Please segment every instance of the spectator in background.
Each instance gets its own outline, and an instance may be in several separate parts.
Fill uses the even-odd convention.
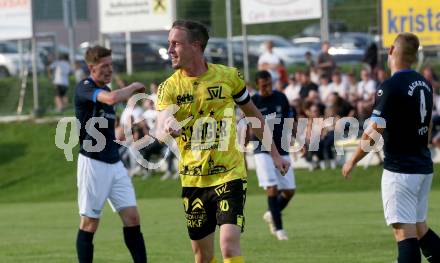
[[[309,164],[309,170],[313,170],[317,168],[325,169],[330,166],[332,169],[336,168],[336,161],[334,151],[334,126],[328,127],[323,128],[320,134],[319,141],[319,146],[317,149],[310,145],[313,143],[313,136],[317,136],[314,133],[312,137],[313,122],[320,118],[338,117],[336,113],[336,108],[330,106],[324,109],[320,104],[313,102],[309,101],[304,104],[304,109],[305,115],[308,119],[306,131],[306,142],[305,147],[303,150],[306,160]]]
[[[88,76],[84,70],[84,68],[79,61],[76,61],[75,64],[74,74],[76,82],[77,83],[84,79]]]
[[[301,88],[299,94],[302,100],[308,97],[310,91],[312,90],[318,92],[318,86],[310,80],[310,71],[307,70],[307,71],[302,72],[301,77],[301,81],[300,79],[301,84]]]
[[[427,66],[423,68],[422,73],[423,77],[430,83],[435,93],[438,94],[440,89],[440,84],[438,76],[435,73],[432,67],[431,66]]]
[[[310,74],[310,78],[311,82],[316,83],[314,84],[319,84],[320,82],[320,70],[318,70],[317,66],[313,66],[312,68],[311,66],[309,70]]]
[[[312,54],[310,51],[307,51],[305,54],[305,63],[307,67],[307,68],[311,69],[311,68],[315,67],[315,63],[313,59]]]
[[[430,66],[427,66],[422,69],[422,74],[425,79],[429,82],[433,89],[433,101],[432,124],[432,136],[431,140],[432,144],[438,148],[440,148],[440,97],[439,93],[440,89],[440,85],[438,77]]]
[[[320,84],[318,90],[320,98],[320,100],[324,103],[326,103],[328,95],[332,93],[331,86],[327,77],[323,75],[320,78]]]
[[[336,64],[332,56],[328,53],[330,46],[329,42],[327,41],[323,41],[321,47],[321,52],[318,56],[317,63],[317,67],[319,71],[319,76],[323,75],[327,77],[329,80],[331,77],[332,73],[336,66]]]
[[[298,106],[298,100],[300,99],[299,92],[301,88],[301,86],[299,82],[295,77],[296,74],[292,74],[290,75],[289,76],[289,83],[288,85],[284,91],[284,93],[288,99],[289,103],[290,106],[295,108],[296,110]]]
[[[256,92],[256,91],[252,83],[248,81],[245,83],[248,93],[249,91],[250,96],[253,96]]]
[[[357,89],[357,95],[359,99],[356,106],[357,106],[358,117],[362,121],[369,117],[371,114],[374,103],[374,99],[376,91],[376,85],[375,81],[371,77],[370,72],[366,69],[361,69],[361,80],[358,84]]]
[[[280,79],[281,83],[282,81],[283,87],[287,86],[288,82],[288,74],[285,66],[283,60],[280,59],[280,64],[278,68],[279,81]]]
[[[347,83],[348,87],[347,94],[347,99],[350,104],[354,106],[356,106],[357,100],[358,102],[357,87],[357,81],[356,76],[354,72],[349,72],[347,75]]]
[[[354,117],[355,113],[355,111],[354,107],[340,96],[337,92],[332,92],[328,97],[326,107],[327,105],[327,108],[331,107],[334,111],[334,115],[338,117],[338,118],[349,117]]]
[[[68,103],[68,99],[66,95],[68,89],[69,83],[69,75],[71,72],[71,68],[69,63],[69,59],[67,54],[61,54],[58,60],[55,60],[49,67],[48,76],[50,80],[51,78],[56,90],[55,91],[54,104],[55,102],[56,110],[57,112],[61,112],[67,107]]]
[[[279,92],[284,93],[285,87],[285,85],[281,79],[279,79],[275,82],[274,86],[274,90],[277,90]]]
[[[156,106],[157,99],[158,85],[159,85],[157,81],[155,80],[153,81],[152,81],[149,88],[150,88],[150,93],[149,97],[152,101],[153,99],[153,102]]]
[[[273,45],[272,41],[266,41],[265,46],[266,50],[259,56],[258,63],[258,70],[264,70],[268,71],[271,75],[273,83],[275,83],[280,77],[278,70],[281,65],[281,60],[277,55],[273,53]]]
[[[377,67],[376,72],[376,89],[389,77],[388,72],[382,67]]]
[[[375,42],[372,42],[367,48],[365,51],[364,56],[362,60],[362,62],[364,62],[370,71],[371,72],[375,72],[376,66],[377,68],[378,58],[378,48]]]
[[[331,91],[337,93],[341,98],[346,99],[348,98],[348,85],[347,83],[342,81],[342,77],[340,71],[336,70],[332,73],[332,81],[329,86]]]

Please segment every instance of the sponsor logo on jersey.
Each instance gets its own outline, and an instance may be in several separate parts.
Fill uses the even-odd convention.
[[[220,99],[224,99],[226,98],[222,96],[222,86],[216,86],[212,87],[209,87],[207,88],[210,96],[207,100]]]
[[[383,95],[383,90],[381,89],[377,91],[377,96],[379,96],[379,97]]]
[[[193,95],[192,95],[188,93],[187,94],[179,95],[176,97],[177,105],[187,104],[192,103],[194,99]]]

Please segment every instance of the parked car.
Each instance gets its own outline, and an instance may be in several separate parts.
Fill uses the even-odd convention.
[[[134,71],[156,69],[162,69],[168,67],[170,64],[170,60],[167,51],[167,42],[155,40],[153,37],[137,37],[131,39],[131,46],[133,69]],[[126,68],[126,42],[124,38],[120,37],[113,37],[109,39],[112,52],[113,63],[115,71],[124,71]]]
[[[295,46],[291,42],[284,38],[280,36],[272,35],[248,35],[247,37],[249,53],[258,56],[265,51],[264,43],[268,41],[272,41],[273,45],[273,52],[277,55],[282,59],[284,63],[288,65],[298,63],[305,63],[305,53],[309,51],[312,55],[316,55],[314,50],[305,47]],[[242,43],[242,36],[236,36],[232,38],[234,42]]]
[[[357,62],[361,61],[364,55],[367,48],[374,40],[372,36],[366,33],[358,32],[347,32],[343,33],[339,33],[331,34],[329,39],[330,47],[329,52],[334,58],[336,62]],[[318,53],[320,52],[321,41],[319,37],[303,37],[299,38],[293,38],[292,41],[294,45],[302,46],[312,48]]]
[[[21,56],[18,49],[17,42],[15,41],[5,41],[0,43],[0,77],[15,76],[19,75],[20,71],[20,62]],[[22,53],[23,65],[27,66],[30,72],[32,71],[32,57],[30,52],[26,51]],[[42,63],[40,58],[37,58],[37,72],[41,72],[44,70],[44,66]]]
[[[330,46],[329,53],[334,56],[336,62],[350,62],[361,61],[363,58],[366,50],[370,44],[373,40],[370,35],[366,33],[354,32],[348,32],[346,33],[341,33],[332,35],[330,39]]]
[[[213,37],[209,39],[207,46],[205,50],[205,56],[207,60],[213,63],[217,63],[226,65],[228,62],[228,58],[227,41],[225,38]],[[234,65],[238,65],[239,66],[243,64],[243,48],[242,43],[237,41],[233,41],[232,45]],[[258,56],[254,54],[248,54],[249,64],[257,63],[258,59]]]

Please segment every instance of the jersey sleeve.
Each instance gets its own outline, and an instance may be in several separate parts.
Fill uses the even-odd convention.
[[[159,85],[158,90],[157,102],[155,106],[156,106],[156,110],[160,111],[165,109],[169,106],[175,104],[173,100],[172,92],[174,89],[171,80],[167,80],[165,81]]]
[[[91,101],[95,103],[96,103],[98,94],[101,92],[105,91],[105,90],[98,87],[88,80],[84,80],[78,85],[77,90],[77,95],[79,100],[82,101]]]
[[[376,93],[375,101],[375,105],[373,110],[372,117],[373,119],[378,117],[385,118],[385,120],[389,110],[391,97],[391,91],[390,86],[388,81],[386,81],[382,84],[381,84]]]
[[[250,101],[250,95],[248,91],[247,90],[243,76],[238,70],[234,68],[231,74],[232,74],[231,79],[232,84],[231,85],[232,91],[232,95],[235,102],[239,105],[243,105]]]

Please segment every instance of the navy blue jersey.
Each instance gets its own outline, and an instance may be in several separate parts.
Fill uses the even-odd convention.
[[[266,122],[273,126],[273,140],[281,156],[282,155],[288,155],[288,152],[284,151],[281,146],[283,142],[287,145],[288,141],[287,138],[282,138],[282,132],[284,124],[284,118],[293,118],[295,115],[293,110],[290,106],[287,97],[283,93],[276,91],[272,91],[272,95],[265,97],[261,97],[258,93],[251,97],[253,102],[261,113],[265,117],[272,114],[276,114],[276,117],[281,119],[281,123],[277,124],[272,124],[270,121]],[[262,145],[260,140],[254,135],[252,140],[256,140],[260,141],[259,145],[254,151],[254,153],[269,153],[271,149],[265,149]]]
[[[433,172],[433,165],[430,152],[428,148],[428,135],[431,118],[433,103],[432,87],[428,83],[420,74],[412,70],[403,70],[393,74],[393,76],[382,83],[377,92],[376,97],[376,103],[373,112],[373,118],[378,117],[384,118],[386,122],[386,127],[383,134],[384,142],[384,168],[393,172],[413,174],[428,174]]]
[[[80,144],[80,153],[90,158],[108,163],[115,163],[119,161],[120,157],[118,151],[119,146],[115,141],[115,112],[113,106],[102,103],[96,100],[99,92],[104,91],[110,92],[110,90],[107,86],[101,87],[97,86],[95,82],[90,78],[88,78],[79,82],[76,88],[75,101],[75,107],[76,117],[81,124],[79,140]],[[105,137],[105,145],[104,149],[98,152],[89,152],[84,149],[84,140],[91,140],[94,147],[97,144],[97,140],[92,135],[87,132],[87,122],[92,118],[104,118],[108,123],[107,128],[99,128],[99,124],[95,121],[94,128]]]

